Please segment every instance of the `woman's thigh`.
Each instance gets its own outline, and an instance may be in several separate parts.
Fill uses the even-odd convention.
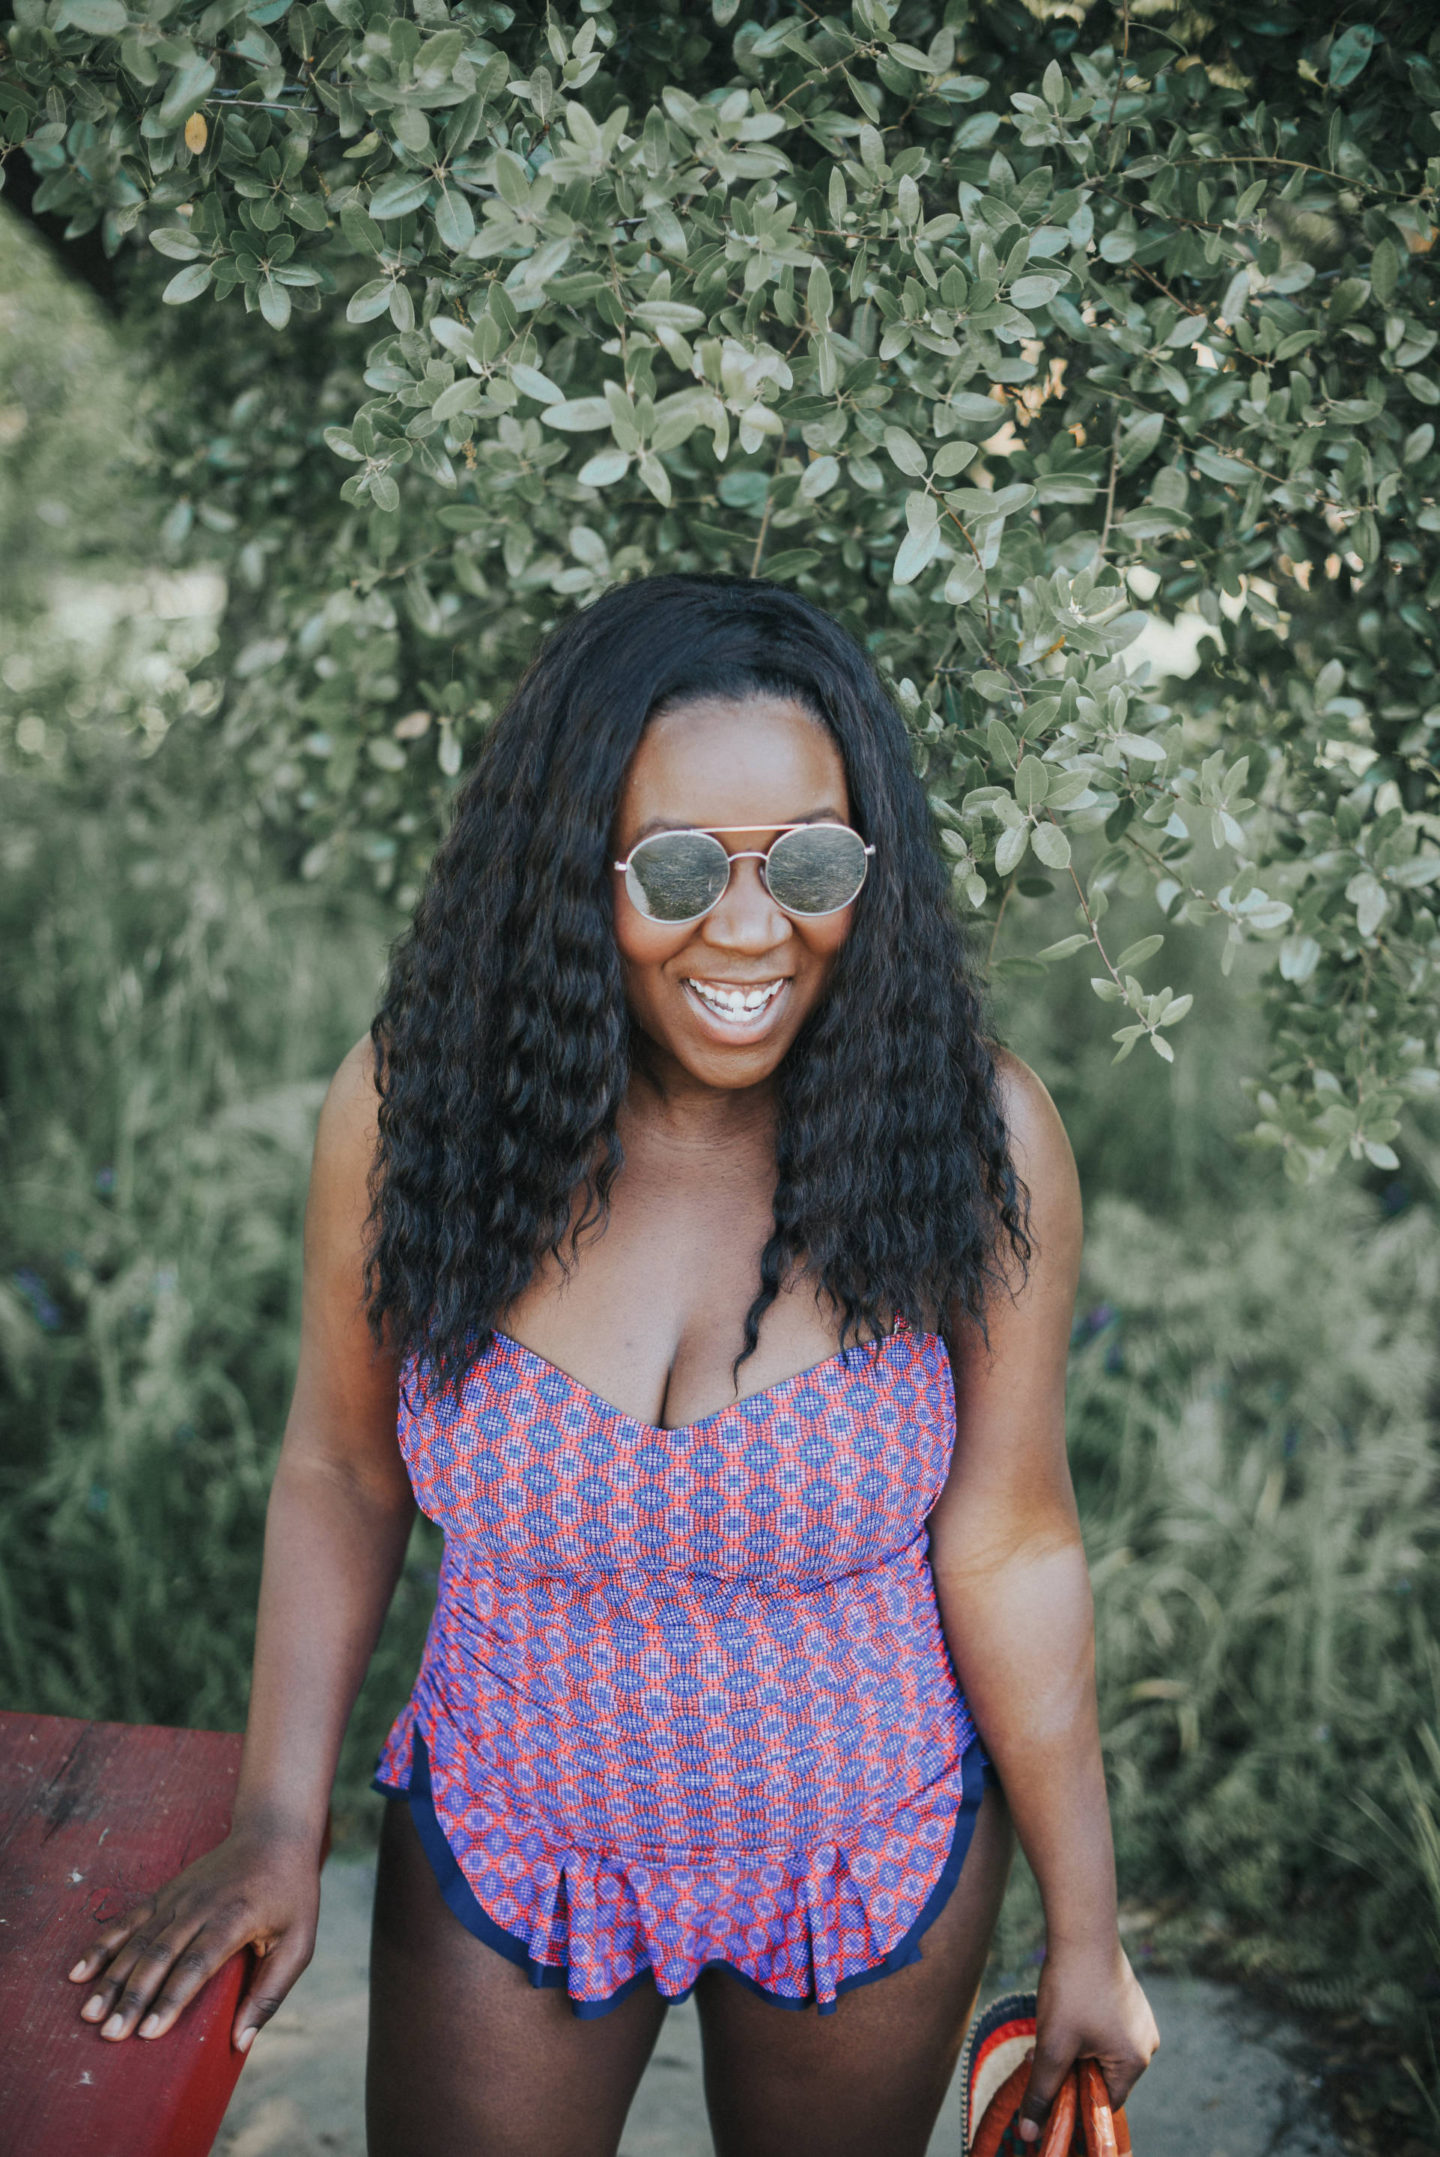
[[[373,1929],[366,2104],[369,2157],[615,2157],[628,2108],[664,2019],[666,2006],[648,1980],[603,2018],[578,2019],[561,1988],[535,1988],[526,1973],[466,1930],[443,1900],[405,1802],[388,1802],[381,1838]]]
[[[696,1988],[705,2055],[706,2094],[718,2157],[899,2157],[923,2157],[955,2066],[976,1998],[1010,1863],[1013,1838],[1001,1791],[991,1786],[985,1794],[959,1881],[940,1914],[922,1936],[922,1961],[842,1995],[832,2014],[779,2008],[718,1969],[704,1974]]]

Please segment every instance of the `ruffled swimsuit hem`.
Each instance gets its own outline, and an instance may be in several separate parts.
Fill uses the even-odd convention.
[[[782,2008],[797,2009],[814,2006],[820,2014],[834,2013],[840,1995],[922,1960],[920,1939],[942,1911],[957,1883],[969,1849],[985,1788],[997,1778],[978,1741],[972,1741],[960,1759],[962,1795],[945,1861],[918,1914],[898,1941],[874,1964],[835,1980],[833,1997],[818,1998],[813,1984],[804,1995],[786,1994],[765,1985],[727,1958],[715,1957],[700,1963],[683,1991],[667,1993],[655,1981],[661,1997],[670,2005],[689,1999],[698,1978],[710,1969],[723,1969],[750,1990]],[[468,1931],[525,1972],[535,1989],[567,1986],[570,1964],[545,1962],[535,1957],[526,1941],[502,1926],[484,1909],[460,1865],[435,1807],[426,1742],[418,1726],[412,1726],[409,1787],[373,1777],[371,1788],[384,1797],[407,1800],[421,1844],[447,1906]],[[647,1962],[600,2000],[567,1996],[578,2019],[596,2019],[609,2013],[655,1972]]]

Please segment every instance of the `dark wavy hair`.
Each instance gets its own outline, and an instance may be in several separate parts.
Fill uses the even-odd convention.
[[[461,1376],[546,1255],[572,1265],[582,1233],[601,1224],[623,1159],[615,1125],[630,1076],[633,1044],[613,926],[610,835],[624,775],[650,718],[700,696],[778,693],[798,700],[826,726],[843,756],[854,822],[876,853],[826,992],[779,1067],[774,1215],[735,1368],[755,1349],[762,1317],[787,1279],[805,1276],[834,1301],[844,1343],[889,1332],[898,1316],[924,1331],[964,1310],[982,1327],[989,1290],[1009,1274],[999,1246],[1028,1264],[1025,1199],[1010,1162],[993,1065],[929,812],[901,720],[862,649],[825,613],[777,585],[715,576],[657,575],[613,590],[551,634],[488,738],[463,788],[409,930],[397,944],[373,1034],[380,1105],[366,1290],[371,1324],[401,1358],[416,1355],[440,1384]]]

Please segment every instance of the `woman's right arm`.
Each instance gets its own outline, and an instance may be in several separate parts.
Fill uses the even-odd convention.
[[[373,1342],[363,1310],[364,1235],[378,1110],[369,1039],[350,1052],[329,1089],[319,1123],[305,1221],[301,1351],[297,1379],[268,1510],[250,1707],[232,1826],[228,1839],[102,1931],[70,1979],[89,1988],[82,2014],[110,2038],[162,2036],[213,1973],[247,1943],[258,1960],[236,2014],[232,2040],[244,2051],[311,1959],[318,1912],[321,1850],[341,1739],[400,1572],[414,1516],[414,1501],[396,1441],[397,1373],[393,1359]]]

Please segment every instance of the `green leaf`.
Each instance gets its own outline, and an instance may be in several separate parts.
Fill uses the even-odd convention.
[[[939,550],[940,536],[938,529],[933,525],[909,530],[898,549],[892,571],[893,582],[902,586],[913,582],[935,557]]]
[[[214,273],[211,263],[192,263],[179,271],[169,280],[161,295],[163,301],[168,304],[182,304],[198,297],[210,286]]]
[[[270,277],[263,277],[259,285],[259,306],[263,318],[272,329],[282,330],[289,322],[292,303],[287,289]]]
[[[1194,451],[1194,460],[1199,470],[1210,477],[1223,482],[1247,481],[1254,476],[1252,467],[1235,458],[1203,446]]]
[[[388,310],[392,280],[386,277],[370,281],[360,286],[351,297],[346,309],[346,321],[356,324],[374,319]]]
[[[1025,755],[1019,763],[1014,774],[1014,791],[1017,802],[1027,811],[1033,810],[1045,801],[1049,785],[1049,770],[1039,756]]]
[[[1164,415],[1157,411],[1144,414],[1125,429],[1120,438],[1119,465],[1120,471],[1128,471],[1146,459],[1157,446],[1163,433],[1165,424]]]
[[[924,477],[927,467],[926,456],[914,438],[904,430],[895,426],[887,426],[884,432],[884,445],[893,462],[907,477]]]
[[[1054,823],[1043,821],[1033,831],[1031,843],[1037,858],[1048,868],[1061,871],[1069,867],[1071,860],[1071,844],[1065,833]]]
[[[152,231],[149,236],[150,245],[164,256],[183,261],[192,261],[200,252],[200,241],[185,227],[169,227]]]
[[[1117,972],[1124,972],[1136,969],[1161,948],[1165,940],[1163,934],[1152,934],[1138,940],[1121,953],[1115,963]]]
[[[799,498],[808,501],[817,500],[835,485],[840,475],[840,465],[835,457],[827,455],[818,458],[808,465],[801,477],[798,490]]]
[[[1024,311],[1045,306],[1062,290],[1066,279],[1058,275],[1046,274],[1030,274],[1018,278],[1011,287],[1010,296],[1013,304]]]
[[[552,406],[565,401],[565,392],[540,370],[523,363],[513,363],[509,369],[510,379],[522,395],[547,406]]]
[[[1127,731],[1123,731],[1116,736],[1117,745],[1123,753],[1133,758],[1153,763],[1165,762],[1167,751],[1162,743]]]
[[[641,455],[638,461],[638,468],[640,479],[650,493],[664,506],[669,506],[672,498],[672,490],[669,474],[658,456],[648,452]]]
[[[644,301],[632,309],[633,318],[647,326],[670,329],[681,332],[699,329],[705,325],[706,318],[701,310],[694,306],[668,301]]]
[[[1370,281],[1375,296],[1382,306],[1388,306],[1393,298],[1399,280],[1400,254],[1395,242],[1387,236],[1378,243],[1371,260]]]
[[[1380,33],[1369,24],[1356,24],[1344,31],[1331,45],[1328,63],[1328,77],[1331,88],[1336,90],[1346,87],[1362,73],[1380,40]]]
[[[178,128],[209,94],[217,79],[216,69],[208,63],[191,59],[176,69],[156,115],[162,129]]]
[[[549,404],[541,415],[545,424],[567,432],[583,432],[609,428],[611,423],[610,407],[603,397],[591,396]]]
[[[1031,827],[1023,821],[1008,828],[1000,835],[995,852],[995,868],[998,875],[1003,878],[1010,876],[1019,866],[1025,855],[1031,840]]]
[[[124,32],[128,25],[127,11],[120,0],[61,0],[56,19],[56,28],[74,28],[96,36],[115,36]]]
[[[443,245],[456,254],[467,247],[475,235],[475,221],[469,201],[459,190],[442,184],[433,212],[436,231]],[[375,211],[372,201],[372,214],[385,214]]]
[[[797,548],[779,552],[772,556],[767,557],[763,565],[764,573],[774,580],[781,581],[800,576],[817,565],[823,556],[815,549]]]
[[[580,484],[595,487],[604,487],[615,483],[624,477],[630,468],[631,457],[620,449],[611,448],[602,451],[591,457],[581,468],[576,477]]]
[[[1004,407],[994,400],[969,391],[956,391],[951,393],[945,401],[956,421],[966,425],[983,425],[991,432],[998,431],[1006,416]]]
[[[985,580],[983,566],[974,556],[963,556],[950,571],[944,589],[944,598],[949,604],[957,606],[968,604],[979,593]]]
[[[417,174],[405,172],[394,175],[383,183],[372,196],[368,208],[372,218],[383,220],[394,219],[418,209],[425,201],[432,183],[428,173]]]
[[[438,421],[446,421],[460,414],[476,410],[484,395],[484,385],[476,378],[467,374],[442,390],[430,408],[432,417]]]
[[[952,440],[943,444],[936,454],[933,467],[934,475],[939,478],[950,478],[956,476],[970,464],[978,453],[977,445],[964,441]]]
[[[1086,933],[1075,933],[1044,948],[1037,955],[1042,961],[1049,962],[1062,960],[1073,955],[1083,948],[1093,943],[1093,939]]]

